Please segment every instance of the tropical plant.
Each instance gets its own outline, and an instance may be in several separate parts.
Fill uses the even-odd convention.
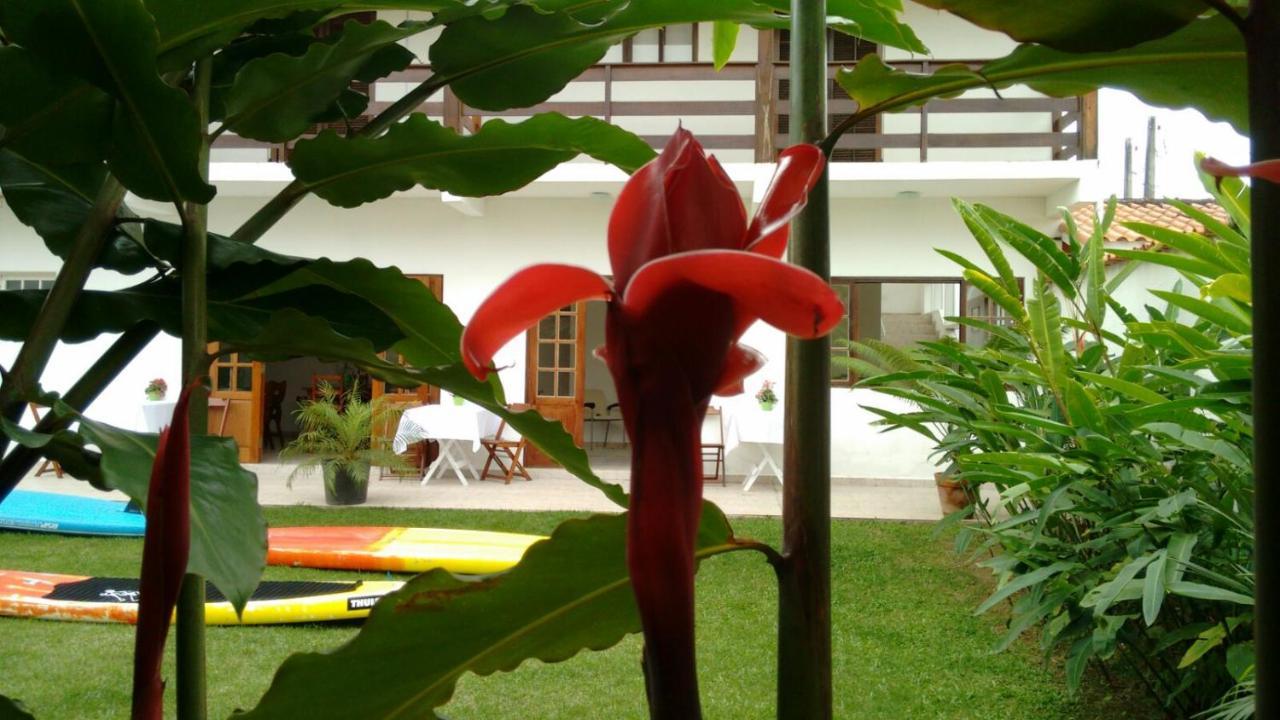
[[[296,477],[321,468],[328,496],[334,496],[336,478],[345,474],[361,489],[367,485],[370,469],[376,465],[407,473],[409,465],[401,456],[388,448],[372,443],[372,429],[393,420],[401,410],[386,400],[386,396],[375,397],[366,402],[361,397],[358,385],[353,385],[351,390],[341,395],[328,383],[321,383],[319,398],[303,402],[294,413],[301,431],[297,437],[283,448],[280,457],[300,460],[288,477],[289,488]]]
[[[534,264],[503,283],[481,304],[463,335],[463,353],[469,369],[480,379],[493,371],[493,353],[559,306],[586,300],[607,301],[605,358],[615,385],[631,444],[632,502],[628,513],[627,556],[631,582],[645,634],[645,676],[652,718],[687,719],[701,717],[694,643],[694,582],[698,528],[701,520],[703,473],[697,454],[700,428],[712,395],[742,393],[744,378],[764,365],[763,355],[739,342],[742,333],[758,319],[794,336],[810,339],[825,336],[843,316],[843,305],[820,276],[784,262],[790,219],[800,212],[826,164],[816,145],[801,144],[785,149],[758,211],[750,222],[735,184],[688,130],[678,129],[658,157],[635,174],[622,191],[608,223],[613,282],[588,268],[561,264]]]
[[[898,1],[796,3],[795,18],[781,0],[664,0],[570,4],[542,1],[386,0],[382,2],[192,3],[175,0],[0,0],[0,184],[8,207],[65,261],[51,291],[0,292],[0,337],[24,343],[0,385],[0,452],[18,443],[0,462],[0,497],[44,454],[81,476],[144,501],[157,440],[98,423],[79,413],[162,330],[183,339],[182,385],[206,374],[209,342],[248,358],[325,357],[399,385],[436,384],[493,411],[576,475],[626,505],[620,488],[600,482],[559,424],[507,410],[498,387],[473,380],[457,352],[461,326],[421,285],[392,268],[279,255],[253,245],[310,193],[342,208],[372,202],[414,183],[464,196],[506,193],[580,152],[632,171],[653,155],[639,139],[608,124],[548,114],[513,124],[495,121],[465,136],[412,113],[426,99],[446,86],[467,106],[496,110],[531,106],[547,99],[627,36],[671,23],[715,21],[714,59],[723,64],[733,47],[734,22],[774,28],[793,24],[792,131],[795,142],[818,142],[826,128],[825,25],[910,51],[925,49],[897,19]],[[424,662],[367,678],[367,698],[389,698],[389,685],[405,686],[424,716],[446,700],[458,672],[510,669],[530,656],[559,661],[586,647],[604,647],[638,628],[623,599],[627,571],[607,562],[622,542],[617,518],[567,524],[528,565],[484,585],[428,574],[409,583],[416,597],[448,597],[448,617],[428,634],[404,631],[429,613],[375,612],[356,649],[409,643],[403,656]],[[1259,161],[1280,153],[1276,67],[1280,67],[1277,0],[1255,0],[1247,17],[1234,1],[1083,0],[1071,3],[931,0],[927,3],[1062,53],[1118,52],[1204,38],[1204,53],[1176,63],[1167,47],[1092,77],[1062,73],[1056,92],[1108,84],[1139,89],[1152,103],[1197,106],[1239,120],[1246,61],[1255,75],[1249,106]],[[787,392],[802,441],[792,445],[783,553],[769,555],[779,573],[779,717],[810,719],[831,716],[826,526],[829,521],[825,439],[826,347],[820,340],[800,346],[788,368]],[[252,476],[239,467],[233,442],[206,436],[202,395],[191,403],[191,527],[196,527],[177,615],[177,688],[179,717],[203,717],[202,603],[206,576],[239,606],[259,580],[266,534]],[[207,232],[209,144],[222,133],[293,145],[290,167],[296,178],[226,238]],[[432,75],[361,127],[351,122],[370,99],[351,87],[393,73],[411,60],[398,42],[425,30],[439,30],[430,52]],[[109,333],[121,336],[56,403],[36,385],[57,341],[76,342]],[[532,641],[517,647],[450,645],[441,637],[475,606],[518,608],[522,613],[478,615]],[[795,223],[793,258],[821,274],[827,266],[825,185],[820,179],[811,208]],[[395,27],[380,21],[317,39],[309,29],[342,13],[379,9],[429,13],[429,19]],[[695,544],[698,558],[745,546],[709,506]],[[1255,195],[1259,246],[1280,246],[1280,197],[1264,186]],[[140,218],[122,203],[126,193],[175,205],[180,224]],[[113,293],[82,289],[95,267],[149,277]],[[43,398],[54,408],[31,433],[13,424],[26,402]],[[966,81],[995,86],[1032,77],[989,68]],[[346,131],[298,139],[316,122],[345,123]],[[385,362],[378,353],[394,345],[409,365]],[[1108,59],[1082,56],[1072,68],[1102,67]],[[1276,683],[1258,666],[1260,699]],[[891,106],[871,101],[851,121]],[[316,657],[291,659],[289,668],[315,667]],[[1236,35],[1218,32],[1228,22],[1245,38],[1243,53]],[[379,716],[357,697],[354,713]],[[1280,436],[1258,444],[1280,453]],[[1259,316],[1260,334],[1276,321]]]
[[[253,361],[317,356],[398,385],[436,385],[493,412],[573,473],[625,507],[623,490],[598,479],[559,422],[508,410],[497,381],[477,382],[462,365],[458,319],[417,281],[360,259],[342,262],[280,255],[254,245],[309,194],[342,208],[374,202],[414,184],[463,196],[497,195],[520,187],[580,153],[631,172],[653,158],[653,150],[636,135],[598,119],[544,113],[515,124],[495,119],[470,135],[434,122],[417,110],[444,87],[469,106],[496,111],[541,104],[633,33],[674,23],[716,22],[715,60],[727,61],[736,22],[771,28],[788,26],[788,4],[774,0],[693,0],[567,5],[552,2],[424,0],[346,3],[301,1],[281,6],[238,0],[211,5],[161,0],[127,0],[109,5],[81,0],[0,1],[0,183],[9,209],[65,261],[52,290],[0,292],[0,337],[23,344],[0,384],[0,453],[19,443],[0,463],[0,498],[7,494],[42,454],[57,459],[77,476],[145,501],[156,439],[97,423],[79,413],[162,331],[181,337],[183,386],[208,373],[211,346]],[[240,468],[231,440],[207,438],[203,390],[197,389],[190,405],[192,532],[187,576],[178,605],[177,707],[180,717],[203,716],[202,628],[204,577],[240,607],[258,582],[264,560],[265,532],[252,475]],[[295,179],[226,237],[207,232],[207,209],[218,188],[207,179],[212,140],[229,134],[291,146],[288,164]],[[918,52],[925,48],[897,18],[896,2],[838,2],[818,19],[819,24]],[[57,342],[80,342],[112,332],[120,336],[62,399],[50,398],[37,385]],[[359,87],[405,68],[414,58],[401,42],[431,30],[430,77],[362,123],[369,98]],[[424,19],[399,24],[348,22],[333,33],[312,33],[314,27],[350,12],[416,10]],[[97,268],[144,276],[140,283],[115,291],[85,290],[86,279]],[[140,216],[124,202],[126,194],[174,206],[179,223]],[[602,647],[630,627],[624,618],[605,628],[596,619],[578,647]],[[14,424],[26,402],[39,398],[54,408],[31,433]],[[525,606],[562,609],[562,598],[524,596]],[[732,536],[724,526],[704,524],[711,546]],[[523,647],[524,657],[554,657],[564,649]],[[345,129],[311,136],[318,122]],[[381,356],[394,346],[404,365]],[[574,552],[572,543],[549,546],[556,552]],[[495,585],[472,588],[503,595]]]
[[[1084,245],[1079,244],[1068,213],[1065,245],[985,206],[955,203],[994,270],[957,256],[967,280],[994,299],[1006,314],[1000,323],[957,317],[953,320],[990,335],[983,348],[944,339],[910,352],[867,343],[857,347],[861,386],[909,400],[920,409],[898,414],[872,408],[887,428],[909,428],[930,438],[970,484],[990,483],[999,493],[997,503],[978,502],[948,518],[952,522],[976,515],[982,522],[960,528],[956,545],[996,573],[999,588],[977,610],[982,613],[1008,600],[1014,608],[1008,630],[995,647],[1001,650],[1035,627],[1046,652],[1066,651],[1068,685],[1075,690],[1089,661],[1124,663],[1174,717],[1188,717],[1213,706],[1252,669],[1253,444],[1248,192],[1235,180],[1214,191],[1235,222],[1224,224],[1182,202],[1177,207],[1208,228],[1208,236],[1135,223],[1125,226],[1157,241],[1157,250],[1113,250],[1131,265],[1110,273],[1102,240],[1114,212],[1114,199]],[[1161,264],[1180,273],[1199,293],[1152,289],[1161,306],[1146,306],[1142,320],[1115,299],[1135,263]],[[1009,250],[1036,268],[1030,299],[1020,298]]]

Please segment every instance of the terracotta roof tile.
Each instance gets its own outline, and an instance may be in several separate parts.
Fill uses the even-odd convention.
[[[1104,243],[1108,248],[1149,250],[1158,245],[1155,241],[1123,226],[1123,222],[1139,222],[1168,228],[1179,232],[1206,233],[1202,224],[1183,214],[1178,208],[1164,201],[1142,200],[1124,200],[1117,203],[1115,218],[1104,237]],[[1077,228],[1079,242],[1084,243],[1093,233],[1096,208],[1093,203],[1079,203],[1072,206],[1070,211]],[[1227,212],[1212,200],[1185,201],[1195,208],[1226,224],[1230,222]],[[1118,257],[1108,254],[1107,263],[1120,262]],[[1067,230],[1064,222],[1060,227],[1060,231],[1065,234]]]

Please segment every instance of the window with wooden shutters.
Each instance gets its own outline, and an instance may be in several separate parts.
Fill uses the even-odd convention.
[[[535,357],[535,392],[538,397],[555,398],[571,398],[576,396],[576,382],[579,369],[576,365],[576,356],[578,316],[578,305],[569,305],[543,318],[537,326]]]
[[[878,52],[880,48],[877,44],[851,36],[829,30],[827,41],[828,62],[852,65],[865,56]],[[881,150],[877,148],[837,148],[829,155],[832,162],[877,162],[881,160]],[[880,116],[876,115],[858,122],[847,134],[877,134],[881,132]],[[779,30],[776,35],[778,44],[777,57],[780,62],[789,62],[790,48],[790,34],[788,30]],[[827,96],[829,100],[847,100],[848,96],[834,78],[828,81]],[[791,99],[790,79],[782,78],[777,81],[777,100],[786,101]],[[789,113],[778,113],[775,133],[781,136],[787,136],[790,130]],[[844,113],[831,113],[828,118],[828,127],[835,127],[849,116]],[[783,142],[779,147],[785,147],[787,143]]]

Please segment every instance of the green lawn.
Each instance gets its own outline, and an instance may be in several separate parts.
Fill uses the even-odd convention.
[[[1146,701],[1131,691],[1103,692],[1098,677],[1086,682],[1094,690],[1076,700],[1066,696],[1059,662],[1045,664],[1032,640],[1000,655],[989,653],[1005,616],[995,612],[975,618],[970,611],[990,592],[990,580],[963,566],[928,524],[837,521],[833,527],[834,702],[836,718],[982,718],[1050,720],[1129,716]],[[774,717],[776,592],[769,567],[750,553],[735,553],[705,562],[698,581],[699,645],[703,699],[708,719],[752,720]],[[23,700],[38,718],[120,718],[128,716],[132,641],[131,627],[0,618],[0,693]],[[452,720],[645,718],[637,637],[607,651],[584,653],[561,665],[527,663],[515,672],[484,678],[466,676],[443,714]],[[275,667],[291,652],[333,649],[356,632],[354,627],[297,626],[208,629],[210,717],[224,718],[235,708],[252,706],[268,686]],[[517,513],[357,508],[340,510],[301,507],[267,509],[271,525],[332,524],[431,526],[547,533],[569,513]],[[136,540],[83,539],[0,533],[0,562],[7,568],[101,575],[132,575],[137,571],[142,543]],[[734,523],[738,534],[778,543],[777,519],[741,519]],[[320,571],[268,568],[267,578],[340,577]]]

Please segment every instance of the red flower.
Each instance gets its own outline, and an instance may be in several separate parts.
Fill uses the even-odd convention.
[[[1233,166],[1211,157],[1206,157],[1201,162],[1201,167],[1204,172],[1219,178],[1227,176],[1239,177],[1243,176],[1261,178],[1280,184],[1280,159],[1263,161],[1243,166]]]
[[[166,638],[187,564],[189,547],[190,445],[188,419],[188,402],[196,382],[184,388],[175,406],[172,425],[160,433],[150,479],[146,509],[147,520],[142,563],[138,618],[135,641],[132,720],[160,720],[163,716],[163,682],[160,672]]]
[[[782,262],[790,219],[801,209],[825,162],[819,148],[807,144],[783,151],[772,184],[750,225],[737,189],[714,157],[709,157],[689,132],[679,129],[659,157],[640,169],[625,185],[611,215],[607,236],[614,282],[582,267],[555,264],[537,265],[516,273],[481,304],[461,337],[462,355],[469,370],[480,379],[492,370],[492,357],[503,345],[555,309],[585,299],[607,300],[606,345],[596,352],[608,363],[632,446],[632,494],[628,523],[628,565],[646,640],[647,680],[653,718],[699,718],[693,639],[694,548],[701,508],[700,425],[712,394],[741,393],[743,378],[764,364],[761,355],[736,341],[757,318],[794,335],[810,338],[826,334],[843,314],[843,303],[818,275]]]

